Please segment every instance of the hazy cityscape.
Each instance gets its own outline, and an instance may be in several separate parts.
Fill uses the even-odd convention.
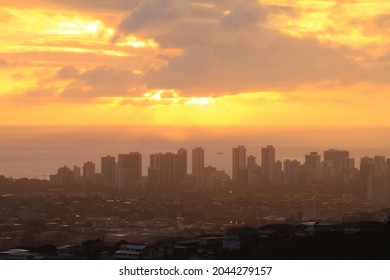
[[[86,160],[82,166],[62,166],[46,180],[28,178],[16,179],[0,176],[1,205],[0,220],[0,246],[2,258],[96,259],[159,259],[288,258],[372,258],[364,248],[357,252],[344,255],[336,250],[333,255],[317,250],[306,252],[286,251],[282,253],[271,246],[282,243],[287,249],[306,238],[331,236],[332,240],[369,233],[382,234],[387,231],[387,223],[390,218],[390,159],[380,155],[362,157],[357,164],[347,150],[329,149],[322,152],[310,152],[304,155],[304,162],[294,159],[276,160],[277,147],[270,145],[261,148],[257,154],[249,155],[242,144],[232,148],[230,172],[207,164],[203,147],[195,147],[189,151],[180,147],[176,153],[169,152],[150,154],[149,159],[145,159],[140,152],[121,153],[116,156],[109,155],[101,157],[100,170],[96,169],[96,163]],[[149,163],[146,173],[142,168],[144,159]],[[375,258],[388,258],[387,254],[376,254]],[[320,238],[318,243],[329,244]]]
[[[245,260],[253,259],[390,259],[390,58],[390,1],[290,0],[107,0],[92,1],[59,0],[0,1],[0,259],[129,259]]]

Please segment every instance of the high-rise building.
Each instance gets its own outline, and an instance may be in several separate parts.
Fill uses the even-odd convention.
[[[95,165],[93,162],[89,161],[88,161],[84,163],[83,168],[83,173],[84,183],[87,184],[92,184],[94,175],[95,173]]]
[[[330,149],[331,150],[324,151],[324,161],[328,163],[327,164],[328,168],[334,168],[335,175],[336,174],[338,174],[342,172],[344,164],[347,159],[349,159],[349,151],[344,150]]]
[[[386,160],[385,156],[381,156],[377,155],[375,157],[374,155],[375,169],[375,175],[385,175],[386,173]]]
[[[160,184],[165,187],[171,188],[175,186],[176,184],[176,173],[175,175],[176,167],[176,155],[173,153],[165,153],[163,154],[159,154],[159,158],[158,162],[159,166]]]
[[[288,159],[284,161],[283,166],[283,183],[287,185],[297,186],[299,183],[301,169],[301,165],[299,161],[297,160],[288,160]]]
[[[129,169],[134,170],[135,178],[136,180],[140,180],[142,177],[142,155],[138,152],[130,152],[132,153],[124,154],[119,154],[118,157],[118,168],[121,169]]]
[[[275,158],[275,148],[271,145],[266,146],[268,147],[263,147],[262,150],[262,170],[264,178],[268,184],[273,184],[274,182],[274,178]]]
[[[118,154],[118,160],[116,176],[116,186],[120,189],[128,188],[133,187],[137,184],[136,183],[140,181],[142,177],[142,155],[138,152],[134,152],[126,154]]]
[[[389,175],[390,177],[390,159],[386,159],[386,175]]]
[[[109,155],[101,158],[101,168],[102,180],[102,184],[104,187],[108,187],[113,188],[115,185],[115,170],[116,168],[115,157]]]
[[[183,148],[180,148],[177,153],[176,158],[176,165],[175,163],[176,171],[176,185],[183,185],[184,183],[185,178],[187,175],[187,150]]]
[[[375,163],[374,159],[366,156],[366,157],[361,158],[360,163],[360,177],[364,184],[367,184],[370,177],[374,176],[375,174]]]
[[[281,161],[277,160],[274,165],[274,174],[273,179],[274,177],[274,182],[272,182],[276,185],[281,185],[283,181],[283,176],[282,167],[283,165]]]
[[[148,186],[151,187],[155,187],[160,185],[160,177],[159,158],[159,154],[151,154],[150,157],[150,162],[148,170]]]
[[[349,151],[343,150],[332,149],[324,151],[323,172],[323,179],[330,180],[338,184],[347,184],[351,180],[351,176],[353,176],[353,170],[350,169],[351,163],[349,160]]]
[[[73,180],[75,184],[79,184],[82,183],[81,170],[82,169],[78,166],[74,166],[73,169],[73,178],[74,176]]]
[[[367,197],[369,200],[373,200],[379,202],[384,202],[388,203],[390,200],[390,176],[382,175],[377,175],[375,176],[370,176],[368,180],[367,189]]]
[[[205,181],[205,168],[204,153],[204,149],[200,147],[197,147],[192,150],[192,170],[193,186],[197,187],[201,187],[204,185]]]
[[[247,157],[247,168],[249,169],[253,168],[257,166],[256,157],[252,155],[251,155]]]
[[[204,149],[200,147],[197,147],[192,150],[192,175],[197,176],[203,176],[204,174],[205,163],[204,160]]]
[[[167,188],[171,188],[177,186],[177,174],[176,176],[177,171],[176,167],[178,155],[173,153],[160,153],[158,154],[154,154],[150,155],[150,166],[148,169],[148,184],[151,186],[161,186]]]
[[[246,149],[245,147],[240,145],[232,150],[233,154],[232,161],[233,159],[232,166],[232,176],[233,182],[236,186],[240,186],[241,182],[242,183],[248,182],[248,178],[243,177],[248,176],[248,172],[246,166]]]
[[[316,152],[312,152],[308,155],[305,155],[305,166],[307,174],[307,178],[309,182],[317,181],[321,179],[322,171],[321,160],[321,156]]]
[[[68,167],[66,166],[59,168],[56,175],[56,185],[66,186],[73,185],[74,181],[73,171]]]

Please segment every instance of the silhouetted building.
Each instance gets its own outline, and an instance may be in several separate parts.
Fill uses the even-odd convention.
[[[300,176],[299,176],[302,169],[300,162],[296,160],[285,160],[284,162],[283,179],[283,183],[287,185],[291,185],[294,186],[299,184],[300,182]]]
[[[83,168],[83,175],[84,183],[87,184],[92,184],[94,173],[95,175],[95,165],[93,162],[89,161],[88,161],[84,163]]]
[[[373,159],[369,157],[365,157],[360,159],[360,177],[363,183],[367,184],[370,177],[375,175],[375,163]]]
[[[176,158],[176,185],[180,186],[184,185],[184,181],[187,174],[187,150],[183,148],[180,148],[177,153]]]
[[[342,173],[345,161],[350,158],[349,157],[349,151],[343,150],[329,149],[331,150],[324,151],[324,160],[326,163],[326,168],[327,168],[326,172],[328,177],[336,178],[338,176]]]
[[[332,166],[336,171],[337,172],[341,172],[343,166],[344,160],[349,158],[349,151],[343,150],[329,149],[331,150],[324,151],[324,161],[328,162],[330,164],[327,166]]]
[[[124,154],[119,154],[118,157],[118,167],[121,169],[130,169],[134,170],[136,180],[140,180],[142,176],[142,155],[138,152],[130,152],[132,153]]]
[[[74,166],[73,169],[73,182],[76,184],[80,184],[82,183],[81,168],[78,166]]]
[[[348,184],[351,180],[355,173],[354,166],[355,164],[354,159],[349,159],[349,151],[341,150],[331,149],[324,152],[323,173],[323,177],[328,180],[331,180],[336,183],[343,184]]]
[[[108,187],[113,188],[115,185],[115,157],[111,156],[101,157],[101,168],[102,180],[102,184],[104,187]]]
[[[283,181],[283,177],[282,166],[283,166],[281,161],[277,160],[274,165],[274,181],[273,183],[277,185],[281,185]]]
[[[157,154],[152,154],[150,157],[150,167],[148,170],[148,180],[150,186],[153,183],[157,183],[161,186],[170,188],[176,186],[176,155],[172,153],[161,153]]]
[[[247,157],[247,168],[250,169],[257,166],[256,157],[252,155],[251,155]]]
[[[172,153],[167,153],[163,154],[159,154],[159,159],[160,179],[160,183],[162,186],[169,187],[174,187],[176,184],[176,177],[175,173],[176,169],[176,155]]]
[[[316,152],[312,152],[308,155],[305,155],[305,165],[307,174],[308,182],[313,182],[320,180],[322,175],[321,168],[322,170],[321,161],[321,156]]]
[[[214,167],[212,166],[208,166],[204,168],[204,181],[205,179],[204,185],[206,188],[210,188],[221,189],[227,187],[228,181],[229,183],[230,178],[225,172],[224,170],[218,170]]]
[[[200,147],[197,147],[192,150],[192,175],[194,179],[194,183],[196,187],[201,187],[204,183],[204,170],[205,166],[204,155],[204,149]]]
[[[253,188],[256,188],[260,186],[260,181],[262,174],[261,167],[257,164],[255,156],[252,155],[247,157],[247,161],[248,177],[248,185]]]
[[[266,146],[268,147],[263,147],[262,150],[262,170],[264,178],[267,184],[273,184],[274,182],[274,178],[275,158],[275,148],[271,145]]]
[[[138,152],[134,152],[127,154],[118,154],[118,167],[116,179],[118,188],[121,189],[132,187],[135,187],[136,183],[140,181],[142,177],[142,155]]]
[[[53,175],[50,176],[50,184],[54,185],[65,186],[73,185],[74,181],[74,177],[73,172],[69,167],[65,166],[63,167],[62,167],[57,170],[57,174]]]
[[[374,155],[375,171],[375,175],[385,175],[386,173],[386,160],[385,156],[381,156],[377,155],[375,157]]]
[[[386,162],[386,175],[390,175],[390,159],[387,159]]]
[[[390,176],[382,175],[378,175],[374,176],[370,176],[368,179],[368,185],[367,192],[368,198],[369,200],[373,200],[377,202],[390,202]]]
[[[235,148],[233,148],[233,157],[232,172],[232,176],[233,182],[236,186],[240,186],[240,183],[247,182],[248,180],[249,179],[243,177],[247,176],[248,172],[246,168],[246,148],[243,146],[239,146]]]

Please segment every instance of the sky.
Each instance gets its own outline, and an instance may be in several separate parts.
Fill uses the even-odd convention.
[[[279,0],[217,0],[100,0],[90,1],[68,0],[0,1],[0,126],[81,126],[106,125],[195,126],[300,127],[333,128],[354,127],[377,128],[389,126],[390,82],[390,1],[346,0],[341,1]]]
[[[275,145],[278,159],[300,158],[309,152],[335,148],[350,150],[353,157],[380,154],[390,156],[390,94],[390,2],[361,0],[294,0],[101,0],[89,1],[67,0],[0,1],[0,174],[11,176],[42,176],[64,165],[82,164],[86,159],[98,162],[101,156],[136,151],[144,153],[146,165],[148,154],[167,151],[174,152],[181,146],[189,150],[199,145],[206,149],[207,163],[229,170],[231,147],[244,144],[250,153],[258,157],[262,146]],[[215,157],[220,150],[226,157]]]

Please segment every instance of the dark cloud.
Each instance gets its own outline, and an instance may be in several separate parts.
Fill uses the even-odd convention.
[[[351,61],[345,58],[339,51],[320,46],[316,41],[307,39],[303,40],[298,40],[286,37],[282,37],[270,42],[267,46],[261,48],[247,45],[213,46],[215,47],[196,46],[191,48],[181,57],[173,58],[168,65],[158,70],[150,71],[145,77],[148,84],[153,88],[174,88],[183,91],[183,94],[192,95],[211,93],[215,95],[248,91],[258,91],[271,89],[278,90],[290,89],[306,83],[331,83],[343,84],[352,82],[356,77],[361,69]]]
[[[73,66],[67,66],[62,68],[57,72],[57,73],[56,77],[60,79],[70,79],[77,78],[79,75],[79,69],[78,69]]]
[[[377,28],[381,31],[385,31],[389,32],[390,28],[390,14],[382,14],[377,16],[376,16],[374,20]]]
[[[356,19],[357,23],[363,26],[362,33],[369,36],[374,35],[382,35],[386,36],[390,35],[390,14],[380,14],[368,19],[370,20]]]
[[[9,65],[7,61],[3,59],[0,59],[0,68],[5,67],[7,67]]]
[[[189,6],[189,2],[185,1],[171,0],[144,0],[126,17],[124,18],[119,27],[119,30],[124,33],[130,33],[138,31],[145,28],[154,28],[177,21],[180,18],[186,15],[188,11]]]
[[[117,69],[106,66],[101,66],[78,74],[71,83],[67,86],[65,90],[61,92],[60,97],[81,98],[110,97],[132,96],[141,94],[138,89],[140,85],[139,81],[139,77],[128,70],[122,69]],[[72,75],[77,72],[71,69]],[[57,73],[63,72],[64,68]]]
[[[247,5],[239,6],[221,19],[220,26],[228,31],[230,30],[234,30],[246,28],[250,28],[255,27],[263,16],[262,10],[258,4]]]
[[[142,37],[152,37],[164,48],[179,48],[183,50],[183,55],[178,57],[168,57],[167,64],[161,68],[148,70],[142,80],[150,89],[178,89],[185,95],[213,95],[232,94],[245,91],[286,90],[305,84],[322,84],[331,85],[350,84],[357,80],[365,78],[366,71],[350,58],[357,55],[356,51],[343,47],[337,48],[324,45],[313,39],[291,37],[269,28],[266,23],[268,19],[277,14],[297,15],[295,8],[273,5],[261,5],[255,0],[241,1],[235,0],[217,1],[197,1],[203,5],[178,4],[184,1],[172,0],[162,0],[156,1],[144,0],[121,23],[120,30],[126,34],[133,32]]]

